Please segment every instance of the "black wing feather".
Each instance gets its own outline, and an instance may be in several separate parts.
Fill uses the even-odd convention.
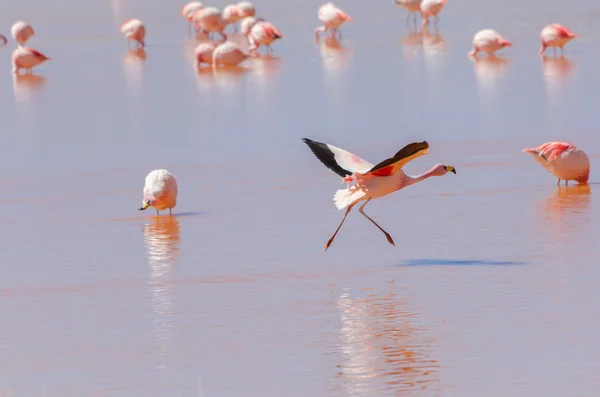
[[[340,176],[345,177],[353,174],[347,170],[346,170],[337,164],[335,160],[335,154],[329,149],[325,143],[318,142],[307,138],[302,138],[302,141],[307,144],[312,152],[325,166],[333,171]]]
[[[383,161],[375,165],[369,172],[372,172],[391,165],[404,158],[412,156],[422,150],[428,149],[429,147],[428,143],[425,141],[421,142],[417,142],[411,143],[407,145],[403,148],[398,151],[394,156]]]

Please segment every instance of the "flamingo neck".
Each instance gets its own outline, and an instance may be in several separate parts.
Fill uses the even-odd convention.
[[[434,166],[433,168],[423,174],[412,177],[408,176],[409,182],[409,184],[415,184],[422,181],[427,179],[432,176],[434,176],[435,168]]]

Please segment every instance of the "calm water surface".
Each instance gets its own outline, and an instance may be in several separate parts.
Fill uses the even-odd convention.
[[[357,20],[343,27],[343,41],[312,42],[319,2],[256,1],[260,15],[275,22],[286,37],[274,45],[274,57],[249,61],[244,72],[196,72],[192,66],[195,41],[186,37],[187,26],[178,13],[181,2],[5,0],[0,17],[0,32],[8,34],[12,22],[23,18],[37,29],[30,45],[53,58],[31,76],[12,79],[9,59],[15,43],[0,50],[1,193],[0,396],[595,396],[600,387],[599,244],[598,163],[600,158],[597,101],[600,61],[600,8],[596,1],[451,2],[442,13],[438,31],[414,32],[404,24],[406,13],[390,2],[342,1],[338,4]],[[340,146],[376,163],[413,140],[428,140],[431,153],[407,165],[408,173],[419,174],[438,162],[455,165],[459,174],[430,180],[369,204],[368,212],[394,236],[396,248],[360,215],[353,213],[328,252],[322,248],[342,216],[331,203],[340,178],[322,166],[299,139],[305,136]],[[568,140],[586,149],[592,159],[591,185],[557,188],[555,179],[520,150],[551,140]],[[174,218],[138,212],[145,174],[165,166],[179,178],[180,195]],[[551,22],[562,22],[581,35],[565,49],[568,58],[541,60],[537,53],[539,30]],[[474,32],[493,27],[515,44],[499,61],[472,61],[466,56]],[[144,19],[148,30],[146,51],[129,52],[117,28],[127,17]]]

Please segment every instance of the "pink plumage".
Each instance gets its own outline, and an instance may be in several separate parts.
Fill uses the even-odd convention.
[[[422,25],[424,26],[428,25],[430,16],[435,18],[435,24],[437,24],[439,20],[439,14],[444,6],[447,4],[447,0],[422,0],[421,5]]]
[[[17,21],[11,28],[11,33],[14,40],[20,45],[25,45],[26,43],[35,33],[31,25],[27,23],[22,21]]]
[[[571,143],[558,141],[552,141],[533,148],[529,148],[523,149],[523,152],[530,154],[533,158],[547,170],[558,178],[558,185],[561,180],[565,180],[567,185],[569,180],[573,180],[585,185],[589,179],[590,167],[589,159],[586,153]]]
[[[481,30],[474,35],[472,42],[473,47],[471,52],[468,54],[471,56],[475,56],[481,51],[487,53],[488,56],[492,56],[495,52],[504,48],[512,46],[512,44],[508,41],[501,35],[497,32],[491,29],[485,29]]]
[[[207,7],[200,10],[194,14],[193,19],[197,32],[201,31],[208,32],[209,36],[212,34],[217,33],[221,36],[223,40],[227,40],[227,36],[224,32],[224,30],[227,25],[227,21],[223,19],[221,12],[218,8],[214,7]]]
[[[146,30],[144,25],[142,21],[134,18],[126,21],[121,25],[120,30],[129,41],[135,41],[138,47],[144,47],[145,43],[144,41],[146,34]]]
[[[560,48],[561,54],[563,53],[563,47],[572,40],[577,37],[577,35],[564,26],[559,24],[552,24],[545,27],[540,33],[541,47],[539,52],[542,54],[546,51],[547,47],[552,47],[556,53],[556,48]]]
[[[37,66],[51,59],[45,55],[38,51],[32,48],[19,46],[17,49],[15,49],[12,55],[13,73],[18,74],[21,69],[25,69],[27,72],[31,73],[33,67]]]
[[[159,169],[151,172],[145,177],[145,185],[143,191],[143,196],[142,205],[138,210],[144,210],[150,207],[156,209],[158,216],[160,210],[164,210],[168,209],[171,216],[172,212],[171,210],[175,207],[177,203],[178,187],[176,179],[167,169]]]
[[[318,13],[318,19],[323,25],[315,29],[315,36],[317,40],[320,32],[330,31],[332,35],[338,34],[341,35],[339,28],[345,22],[354,20],[350,16],[332,3],[329,2],[324,4],[319,8]]]
[[[274,24],[254,17],[245,17],[241,23],[241,31],[243,35],[247,37],[249,44],[249,51],[251,54],[255,54],[260,46],[266,46],[270,53],[272,51],[271,44],[276,40],[283,38],[284,36]]]

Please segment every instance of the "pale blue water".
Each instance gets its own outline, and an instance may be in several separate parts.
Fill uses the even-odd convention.
[[[7,35],[14,20],[25,19],[37,29],[30,45],[54,59],[36,70],[36,77],[13,81],[9,59],[14,43],[0,50],[0,120],[4,139],[0,149],[2,222],[0,261],[0,396],[550,396],[591,396],[598,390],[599,330],[597,163],[599,156],[595,97],[600,49],[599,7],[593,2],[452,2],[442,11],[438,34],[411,35],[404,23],[406,13],[390,2],[339,2],[356,21],[343,26],[343,42],[315,45],[313,35],[319,2],[255,2],[260,15],[274,22],[286,36],[273,46],[275,59],[250,61],[244,74],[197,72],[192,68],[194,44],[179,13],[181,3],[41,1],[7,1],[0,16],[0,32]],[[367,212],[395,238],[396,247],[358,213],[352,213],[328,252],[322,248],[342,217],[331,201],[341,179],[325,168],[299,139],[306,137],[340,146],[376,163],[413,140],[428,140],[431,152],[406,166],[408,174],[422,173],[438,162],[454,165],[459,174],[436,178],[368,204]],[[553,140],[567,140],[585,149],[592,161],[591,185],[556,188],[556,179],[519,150]],[[138,211],[145,174],[165,166],[179,178],[180,196],[172,219]],[[539,30],[551,22],[562,22],[581,36],[566,47],[567,61],[542,63],[537,53]],[[474,32],[494,27],[515,45],[502,53],[506,62],[471,61],[466,55]],[[117,27],[132,16],[142,18],[148,30],[145,61],[129,53]]]

